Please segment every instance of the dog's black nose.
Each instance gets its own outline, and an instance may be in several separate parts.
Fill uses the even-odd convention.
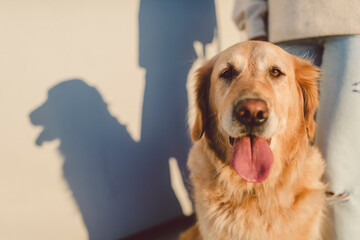
[[[259,126],[264,123],[267,119],[269,114],[268,108],[266,102],[260,99],[246,99],[239,101],[235,106],[234,110],[234,114],[237,120],[243,124],[247,126]]]

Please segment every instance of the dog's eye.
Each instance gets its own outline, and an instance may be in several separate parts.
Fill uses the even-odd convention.
[[[236,71],[232,65],[228,64],[228,67],[221,73],[219,77],[227,80],[231,80],[235,77],[239,75],[239,72],[237,70]]]
[[[278,77],[282,75],[285,75],[277,68],[272,68],[270,72],[271,76],[274,77]]]
[[[233,73],[232,69],[228,69],[226,70],[222,73],[220,74],[220,78],[228,79],[232,79],[233,75]]]

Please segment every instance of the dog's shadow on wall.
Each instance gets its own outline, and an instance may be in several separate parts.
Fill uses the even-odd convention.
[[[109,112],[106,105],[98,91],[81,80],[75,79],[60,83],[49,90],[47,101],[30,114],[32,124],[42,126],[43,130],[36,140],[36,144],[40,146],[46,141],[50,141],[54,139],[60,139],[61,143],[59,149],[64,159],[63,174],[72,192],[74,198],[82,214],[83,219],[88,231],[90,239],[113,239],[120,234],[115,226],[130,228],[129,224],[136,220],[141,221],[141,213],[154,214],[148,212],[152,209],[142,209],[146,205],[138,204],[134,209],[134,202],[138,202],[142,199],[148,199],[145,188],[151,188],[149,179],[143,179],[144,168],[140,166],[146,163],[136,158],[140,157],[136,144],[128,133],[124,125],[120,124]]]
[[[182,214],[179,203],[171,188],[168,159],[175,156],[185,179],[187,174],[186,163],[190,142],[187,132],[186,121],[187,96],[186,91],[186,76],[196,55],[193,48],[193,41],[200,41],[205,45],[213,40],[216,23],[214,0],[180,1],[145,0],[140,2],[139,17],[139,65],[147,70],[146,77],[140,142],[135,142],[121,123],[109,113],[107,106],[96,88],[88,85],[81,79],[72,79],[60,83],[48,90],[48,100],[30,114],[30,118],[33,125],[43,126],[44,130],[37,138],[36,144],[40,146],[44,142],[60,138],[59,150],[64,159],[63,174],[70,188],[80,210],[89,235],[89,239],[117,239]]]

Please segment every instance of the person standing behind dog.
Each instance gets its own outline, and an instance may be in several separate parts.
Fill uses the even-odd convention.
[[[360,185],[358,179],[358,172],[360,168],[360,43],[360,0],[354,0],[290,0],[235,0],[233,19],[239,29],[247,31],[248,39],[269,41],[278,45],[290,53],[303,57],[314,59],[314,63],[322,68],[322,79],[320,83],[320,106],[317,116],[317,128],[315,143],[320,149],[327,163],[326,177],[329,184],[329,190],[338,193],[349,193],[349,201],[337,203],[332,206],[333,216],[333,238],[339,240],[346,240],[359,239],[360,233]]]

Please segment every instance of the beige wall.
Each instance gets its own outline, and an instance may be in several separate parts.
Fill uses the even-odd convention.
[[[36,0],[0,0],[0,79],[1,83],[0,94],[1,123],[0,128],[0,190],[0,239],[88,239],[88,232],[78,205],[74,199],[74,195],[64,175],[64,162],[66,157],[59,150],[62,141],[58,138],[45,140],[41,146],[36,145],[36,140],[44,129],[40,126],[34,126],[30,120],[30,114],[48,99],[48,91],[68,79],[81,79],[89,88],[94,87],[107,105],[109,113],[121,124],[126,126],[127,130],[135,142],[140,142],[143,99],[145,84],[145,70],[138,65],[138,21],[139,1],[129,0],[110,0],[106,1],[86,0],[68,0],[58,1]],[[231,21],[232,0],[217,0],[216,4],[219,38],[207,47],[207,55],[211,55],[238,41],[241,37]],[[128,234],[145,225],[115,232],[120,237]]]

